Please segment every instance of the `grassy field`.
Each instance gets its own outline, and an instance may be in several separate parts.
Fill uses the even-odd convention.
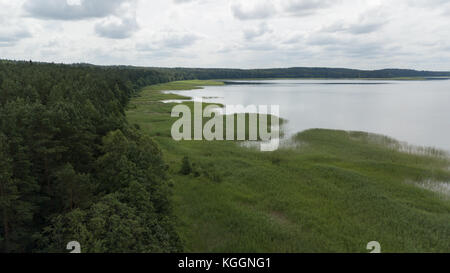
[[[209,81],[186,81],[146,87],[130,103],[127,115],[129,122],[138,126],[157,141],[163,150],[174,187],[174,209],[179,222],[177,227],[187,252],[368,252],[365,247],[369,241],[379,241],[383,252],[450,252],[450,196],[445,193],[434,192],[422,186],[424,181],[428,183],[450,182],[449,160],[441,152],[429,149],[422,155],[400,152],[401,145],[393,139],[367,133],[324,130],[318,129],[301,132],[293,138],[290,147],[283,147],[275,152],[263,153],[230,141],[174,141],[170,136],[170,129],[174,120],[169,115],[174,104],[163,104],[159,100],[184,98],[173,94],[161,94],[161,90],[180,90],[197,88],[201,86],[220,83]],[[187,156],[194,171],[189,175],[180,175],[182,158]]]

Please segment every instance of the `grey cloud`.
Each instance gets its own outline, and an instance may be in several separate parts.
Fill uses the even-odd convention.
[[[136,50],[143,52],[156,51],[160,50],[158,49],[160,48],[153,43],[149,42],[138,42],[136,45]]]
[[[22,39],[31,37],[30,31],[21,29],[22,30],[4,31],[0,31],[0,42],[14,42],[18,41]]]
[[[385,22],[368,22],[366,23],[358,23],[346,25],[342,24],[335,24],[325,28],[321,31],[334,33],[335,32],[344,32],[357,35],[360,34],[366,34],[378,31],[379,30],[385,25]]]
[[[0,42],[0,48],[5,47],[9,47],[15,45],[15,41],[14,43],[8,42]]]
[[[420,6],[432,8],[439,8],[443,6],[444,5],[449,4],[449,1],[447,0],[408,0],[407,3],[407,4],[415,6]]]
[[[114,39],[123,39],[131,37],[135,31],[137,31],[139,28],[137,23],[135,17],[127,17],[125,18],[119,18],[105,19],[95,25],[95,30],[96,34],[102,37]]]
[[[384,22],[379,22],[381,23],[373,23],[361,24],[353,25],[347,29],[348,32],[354,34],[362,34],[371,33],[377,31],[383,27],[384,26]]]
[[[254,43],[236,44],[231,47],[226,47],[219,50],[216,52],[223,53],[233,52],[250,51],[256,51],[254,52],[263,51],[271,51],[276,50],[278,49],[277,45],[273,44],[269,42],[252,42]]]
[[[253,43],[238,44],[228,45],[224,45],[222,46],[217,50],[214,52],[222,54],[234,53],[238,53],[243,51],[264,52],[276,50],[279,48],[275,45],[270,43],[264,42],[255,42]]]
[[[307,45],[313,46],[320,50],[322,55],[333,56],[344,56],[353,58],[355,57],[368,59],[388,55],[400,54],[399,48],[396,48],[381,42],[368,42],[363,39],[357,39],[350,37],[345,38],[341,36],[334,35],[318,34],[308,40]]]
[[[404,0],[406,5],[420,9],[427,9],[436,10],[440,11],[441,15],[446,16],[450,16],[450,1],[446,0]]]
[[[28,30],[24,29],[19,29],[10,28],[6,29],[0,29],[0,47],[12,46],[16,44],[19,41],[26,38],[32,37],[31,33]]]
[[[248,29],[244,30],[244,36],[246,40],[252,40],[256,38],[260,37],[267,33],[271,32],[270,28],[268,27],[266,23],[262,23],[255,29]]]
[[[186,34],[181,34],[171,35],[167,37],[162,40],[162,45],[166,47],[173,48],[181,48],[190,46],[194,44],[199,38],[197,35],[188,33]]]
[[[251,6],[243,6],[241,3],[232,5],[231,10],[234,17],[240,20],[264,19],[272,16],[276,13],[276,9],[272,2],[266,1],[258,1],[255,5]]]
[[[287,45],[296,44],[304,40],[306,38],[302,35],[298,34],[294,34],[282,41],[283,44]]]
[[[196,1],[197,0],[172,0],[175,2],[173,3],[179,4],[188,3]]]
[[[351,46],[343,47],[340,48],[341,52],[341,54],[346,55],[351,57],[370,58],[374,58],[378,57],[382,55],[387,52],[384,50],[384,46],[379,43],[364,43],[360,44]],[[393,50],[391,53],[394,54]]]
[[[345,41],[334,36],[335,35],[330,35],[318,34],[320,35],[315,35],[307,40],[307,44],[309,45],[316,46],[329,46],[331,45],[346,44],[350,42],[346,41]]]
[[[341,22],[329,26],[322,29],[322,32],[334,33],[338,32],[342,32],[351,34],[356,35],[363,34],[367,34],[379,31],[390,21],[389,16],[382,11],[376,9],[372,9],[360,15],[360,17],[355,21],[351,23],[346,24]]]
[[[214,52],[222,54],[227,53],[233,52],[237,48],[239,47],[235,45],[234,45],[222,45]]]
[[[242,20],[262,19],[266,19],[276,15],[282,15],[305,16],[313,14],[320,9],[327,8],[340,2],[341,0],[270,0],[272,1],[267,0],[263,1],[258,1],[252,5],[242,5],[240,2],[231,6],[231,11],[235,18]],[[280,6],[280,10],[276,8]]]
[[[243,50],[256,51],[271,51],[276,50],[279,48],[276,46],[271,44],[265,43],[260,43],[256,44],[248,45],[242,48]]]
[[[27,0],[23,6],[24,10],[28,13],[29,16],[43,19],[66,20],[78,20],[90,18],[100,18],[115,14],[118,12],[122,4],[132,2],[135,0],[81,0],[79,4],[71,4],[66,0]]]
[[[422,10],[420,11],[427,10],[436,11],[440,13],[440,15],[445,16],[450,16],[450,1],[448,0],[403,0],[405,6]]]
[[[179,49],[191,46],[198,40],[201,38],[197,35],[192,33],[176,32],[167,32],[158,38],[154,38],[153,41],[147,42],[140,42],[136,44],[136,49],[140,51],[158,51],[170,49]]]
[[[283,2],[284,11],[290,14],[297,16],[304,16],[312,14],[319,9],[325,8],[337,3],[338,0],[289,0],[285,2]]]

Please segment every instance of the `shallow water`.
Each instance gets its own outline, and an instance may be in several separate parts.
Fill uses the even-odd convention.
[[[427,180],[419,183],[415,183],[418,187],[429,190],[442,195],[445,197],[450,197],[450,183],[448,182],[440,182]]]
[[[267,81],[254,81],[259,84],[248,84],[235,81],[233,85],[217,86],[209,86],[202,90],[176,91],[170,92],[197,98],[203,98],[203,102],[210,102],[228,105],[280,105],[280,117],[289,120],[284,129],[287,136],[308,129],[315,128],[336,129],[371,132],[390,136],[402,141],[415,145],[436,147],[450,151],[450,80],[418,81],[385,81],[363,80],[269,80]]]

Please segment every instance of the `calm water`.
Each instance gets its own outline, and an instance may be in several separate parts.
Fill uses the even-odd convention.
[[[199,98],[204,97],[202,101],[236,105],[280,105],[280,116],[290,121],[284,128],[288,135],[312,128],[319,128],[364,131],[386,135],[415,145],[435,147],[450,150],[450,80],[422,81],[382,81],[340,80],[273,80],[269,81],[255,81],[255,85],[242,84],[208,87],[202,90],[170,92]]]

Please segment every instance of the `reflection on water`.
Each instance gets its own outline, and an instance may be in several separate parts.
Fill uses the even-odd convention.
[[[415,183],[418,187],[432,191],[437,193],[444,197],[449,198],[450,198],[450,182],[443,182],[428,180],[418,183]]]
[[[171,92],[193,97],[207,97],[202,100],[207,102],[236,105],[280,105],[280,116],[290,121],[285,125],[286,134],[290,135],[311,128],[339,129],[357,131],[364,131],[386,135],[416,145],[437,147],[450,150],[450,80],[430,81],[385,81],[363,80],[271,80],[269,81],[255,81],[259,84],[248,84],[248,82],[235,82],[229,85],[221,86],[209,86],[202,90],[178,91]]]

